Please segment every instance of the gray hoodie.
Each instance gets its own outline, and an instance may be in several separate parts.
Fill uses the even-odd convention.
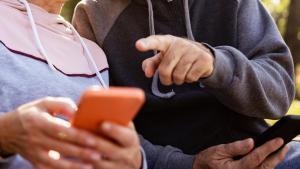
[[[208,147],[219,144],[231,142],[238,139],[257,136],[268,127],[264,120],[266,118],[277,119],[285,115],[295,95],[293,64],[291,55],[274,22],[259,0],[142,0],[83,0],[77,7],[73,22],[75,26],[82,35],[98,43],[106,53],[110,68],[110,84],[117,86],[132,86],[139,87],[145,90],[147,95],[147,102],[139,114],[135,121],[137,129],[151,143],[163,146],[171,145],[180,149],[187,154],[195,154]],[[215,69],[212,76],[206,79],[201,79],[201,83],[206,87],[200,87],[199,83],[181,85],[165,86],[158,84],[158,90],[165,94],[173,89],[177,95],[170,98],[159,97],[153,87],[152,79],[147,79],[141,68],[142,61],[153,56],[153,52],[141,53],[135,49],[135,41],[154,33],[159,34],[169,34],[180,37],[186,37],[192,40],[208,44],[215,55]],[[156,147],[146,141],[142,141],[147,154],[150,168],[185,168],[177,163],[184,164],[187,168],[191,167],[192,160],[182,153],[169,147]]]

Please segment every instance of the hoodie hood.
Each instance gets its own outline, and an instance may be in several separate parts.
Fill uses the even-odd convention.
[[[31,11],[36,24],[38,34],[52,64],[60,71],[68,75],[80,74],[93,75],[94,71],[90,67],[90,63],[86,58],[86,53],[80,41],[74,32],[70,27],[69,23],[60,16],[58,15],[49,13],[36,5],[30,4]],[[14,52],[24,54],[24,56],[29,56],[38,60],[45,61],[47,60],[40,52],[35,43],[34,35],[30,24],[25,6],[17,0],[2,0],[0,3],[0,25],[1,29],[0,32],[0,41],[9,49]],[[108,66],[105,54],[95,43],[86,39],[83,39],[92,56],[98,70],[99,71],[107,70]]]

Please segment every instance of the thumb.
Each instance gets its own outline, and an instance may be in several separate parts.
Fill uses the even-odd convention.
[[[245,155],[252,151],[252,150],[254,147],[254,143],[253,139],[245,139],[247,140],[238,141],[228,144],[224,144],[223,147],[224,152],[230,157],[233,158],[233,157]]]

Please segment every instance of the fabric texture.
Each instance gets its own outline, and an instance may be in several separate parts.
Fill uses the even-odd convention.
[[[68,97],[78,103],[80,96],[86,88],[100,84],[96,76],[92,77],[68,76],[59,72],[54,72],[50,69],[49,69],[47,64],[41,61],[15,53],[6,48],[1,42],[0,44],[0,63],[1,67],[0,78],[0,97],[1,101],[0,108],[0,112],[9,112],[24,104],[47,96],[58,97]],[[19,155],[17,155],[9,158],[0,160],[0,169],[33,169],[33,166],[25,159]],[[109,83],[108,76],[108,70],[104,70],[101,74],[107,84]],[[147,169],[147,161],[145,153],[142,153],[144,158],[142,169]],[[144,152],[143,148],[141,151]]]
[[[57,69],[66,74],[73,75],[83,74],[93,76],[94,71],[91,71],[90,64],[91,64],[86,58],[86,53],[78,38],[68,25],[68,22],[58,15],[49,13],[43,9],[33,4],[30,4],[33,16],[36,23],[38,33],[41,38],[42,44],[45,48],[49,58]],[[17,0],[2,0],[0,3],[0,15],[5,17],[0,17],[0,25],[1,29],[0,34],[0,39],[9,49],[29,55],[42,60],[46,60],[39,50],[35,42],[34,36],[27,12],[24,5]],[[105,53],[93,42],[84,38],[84,41],[90,51],[99,71],[108,69],[108,66]],[[73,62],[69,62],[71,56]],[[18,30],[13,29],[11,28],[18,28]],[[58,50],[57,46],[61,46]]]
[[[0,76],[0,98],[1,102],[0,107],[0,112],[11,112],[21,105],[47,96],[58,97],[66,97],[70,98],[76,102],[78,102],[82,92],[90,86],[99,85],[99,80],[95,77],[67,76],[59,72],[53,72],[46,63],[23,55],[17,54],[9,50],[0,42],[0,63],[1,67]],[[30,169],[32,168],[31,164],[20,156],[17,156],[9,160],[0,162],[0,169]],[[108,70],[104,70],[102,75],[108,84]]]
[[[263,119],[268,118],[277,119],[285,115],[295,95],[293,64],[292,58],[289,50],[282,38],[274,22],[259,0],[189,0],[189,7],[192,31],[197,42],[208,44],[215,56],[215,69],[212,76],[205,79],[201,79],[201,83],[178,86],[174,85],[169,87],[159,84],[160,90],[165,93],[174,89],[176,96],[169,99],[162,99],[152,94],[151,86],[152,80],[146,78],[142,69],[142,61],[153,56],[153,52],[142,53],[135,50],[135,42],[139,39],[149,36],[153,30],[149,28],[149,2],[145,0],[132,0],[124,9],[113,22],[113,26],[109,25],[109,33],[105,32],[97,26],[101,23],[103,16],[114,15],[113,9],[104,14],[97,12],[103,8],[108,8],[112,6],[104,6],[102,1],[83,0],[78,5],[75,13],[73,23],[84,37],[88,33],[88,38],[98,43],[106,53],[110,67],[110,81],[112,85],[121,86],[133,86],[142,88],[146,91],[147,101],[135,121],[137,129],[149,142],[143,142],[150,168],[191,168],[193,157],[185,154],[194,154],[208,147],[250,137],[254,137],[265,131],[268,126]],[[156,34],[168,34],[180,37],[187,37],[184,5],[182,0],[157,0],[152,2]],[[173,149],[168,150],[151,144],[165,146],[169,145],[179,148],[178,152]]]
[[[300,167],[300,142],[298,141],[294,141],[288,144],[290,150],[285,159],[280,165],[275,168],[278,169],[299,169]]]
[[[215,69],[212,76],[201,80],[203,88],[198,83],[179,86],[164,86],[159,84],[160,90],[164,93],[174,89],[176,96],[170,99],[162,99],[153,95],[151,88],[152,79],[147,79],[141,67],[143,60],[153,56],[153,52],[142,53],[135,50],[135,43],[138,39],[150,36],[148,17],[149,17],[147,0],[132,0],[124,9],[114,21],[103,41],[103,31],[97,25],[101,24],[103,17],[98,11],[113,6],[102,6],[104,1],[82,0],[77,7],[73,22],[75,26],[82,35],[89,34],[87,38],[94,39],[102,48],[107,56],[110,67],[110,83],[115,86],[130,86],[139,87],[146,90],[147,102],[135,120],[137,130],[148,140],[152,143],[164,146],[169,145],[179,148],[185,153],[194,154],[208,147],[250,137],[255,137],[264,131],[268,126],[263,119],[268,118],[277,119],[285,115],[295,95],[293,64],[292,58],[289,50],[282,38],[274,22],[259,0],[189,0],[189,7],[192,30],[196,41],[210,45],[215,57]],[[152,2],[156,34],[169,34],[180,37],[187,37],[184,5],[182,0],[157,0]],[[104,15],[113,15],[113,9],[111,9]]]

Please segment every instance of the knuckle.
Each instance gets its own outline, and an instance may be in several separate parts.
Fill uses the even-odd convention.
[[[220,149],[225,152],[226,152],[230,151],[231,147],[231,145],[229,144],[223,144],[222,148]]]
[[[262,156],[259,154],[261,153],[255,152],[253,155],[251,160],[255,163],[258,164],[262,161],[263,161]]]
[[[158,44],[162,44],[162,39],[159,37],[154,35],[152,36],[153,40],[155,40]]]
[[[193,43],[192,45],[188,40],[183,39],[185,40],[182,40],[180,41],[181,45],[182,48],[186,50],[189,49],[189,50],[194,49],[190,47],[193,47]]]
[[[269,164],[264,163],[258,168],[263,169],[270,169],[272,168],[267,165]]]
[[[166,66],[160,66],[159,69],[159,74],[161,78],[166,79],[170,77],[170,73],[167,69],[167,68],[164,67]]]
[[[184,79],[182,78],[184,78],[181,74],[177,73],[174,73],[173,75],[173,79],[175,83],[182,83]]]
[[[195,81],[196,77],[192,74],[194,73],[189,73],[187,76],[187,80],[191,82],[195,82],[196,80]]]
[[[182,59],[181,63],[182,61],[182,65],[187,66],[191,65],[195,60],[195,57],[192,55],[184,55],[186,56]]]
[[[25,139],[25,142],[29,145],[35,145],[39,144],[39,139],[38,139],[35,137],[27,137],[29,138]]]
[[[124,152],[124,159],[123,157],[124,163],[128,166],[134,166],[135,159],[135,155],[132,153],[131,153],[128,155],[127,156]]]
[[[174,39],[174,36],[169,34],[165,35],[165,37],[169,39]],[[176,39],[176,38],[175,37],[175,39]]]
[[[207,158],[213,159],[214,157],[215,156],[216,156],[219,151],[222,150],[222,145],[218,145],[220,146],[210,148],[207,154],[208,155],[210,156]]]
[[[44,98],[40,101],[43,103],[52,102],[50,101],[56,100],[52,97],[47,96],[47,97]]]
[[[200,62],[203,63],[205,65],[209,65],[213,63],[213,57],[211,55],[207,54],[200,54],[198,57],[198,61],[202,61]]]
[[[70,136],[75,139],[78,141],[76,142],[85,143],[85,141],[88,137],[89,139],[89,136],[87,136],[83,133],[78,131],[73,131],[75,132],[70,132]]]
[[[90,156],[92,152],[92,151],[85,148],[82,148],[77,151],[78,155],[79,156],[85,158]]]
[[[59,99],[64,102],[69,104],[73,104],[73,100],[69,98],[65,97],[63,97],[59,98]]]
[[[27,123],[26,124],[26,125],[34,127],[40,127],[42,124],[41,119],[38,115],[37,117],[34,112],[38,111],[34,108],[30,108],[32,109],[28,111],[30,112],[24,114],[23,118],[23,122]]]
[[[212,148],[214,152],[214,153],[218,152],[222,151],[220,152],[225,152],[229,149],[226,149],[230,146],[227,144],[221,144],[219,145],[214,148]]]
[[[62,130],[61,126],[57,125],[49,125],[49,126],[51,129],[53,133],[58,133],[62,131]]]

